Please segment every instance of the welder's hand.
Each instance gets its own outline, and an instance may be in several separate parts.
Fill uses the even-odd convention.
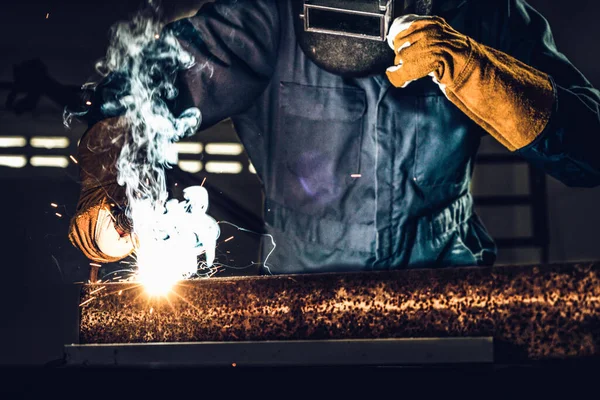
[[[388,44],[396,52],[395,66],[388,68],[387,75],[392,84],[397,87],[405,87],[411,82],[429,75],[444,89],[455,82],[467,64],[471,52],[470,39],[456,31],[445,22],[442,18],[426,16],[407,15],[394,20],[388,36]]]
[[[69,231],[69,238],[73,245],[82,251],[91,260],[102,263],[114,262],[123,259],[133,251],[131,240],[116,229],[113,217],[110,212],[112,204],[123,205],[126,197],[124,188],[117,183],[117,175],[116,164],[118,156],[128,130],[128,125],[123,119],[113,118],[98,122],[86,132],[79,143],[77,158],[80,169],[81,190],[75,216],[71,220]]]
[[[101,208],[98,213],[94,235],[94,241],[102,254],[112,259],[123,259],[132,253],[134,249],[134,244],[130,233],[122,231],[116,226],[114,218],[109,209]]]
[[[554,91],[548,75],[502,52],[480,44],[450,27],[442,18],[408,15],[395,19],[388,36],[388,43],[396,53],[396,65],[387,69],[387,76],[395,87],[404,87],[412,81],[430,75],[451,102],[511,151],[519,149],[531,143],[545,128],[550,118],[555,99]]]
[[[104,202],[80,210],[72,220],[69,230],[69,238],[73,245],[83,252],[86,257],[93,261],[101,263],[106,263],[119,261],[131,254],[134,250],[135,246],[131,234],[120,231],[115,224],[108,205]]]

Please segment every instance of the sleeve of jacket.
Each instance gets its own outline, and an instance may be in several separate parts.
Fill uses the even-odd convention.
[[[202,7],[195,16],[183,19],[170,24],[165,28],[173,32],[183,47],[195,57],[195,63],[193,67],[180,73],[178,77],[178,87],[180,91],[174,107],[175,113],[192,106],[198,107],[202,115],[201,128],[206,128],[223,119],[245,111],[265,89],[275,68],[279,42],[279,15],[276,1],[266,0],[218,0]]]
[[[529,65],[549,75],[554,90],[555,100],[551,116],[544,130],[533,142],[516,152],[523,157],[552,176],[569,186],[592,187],[600,184],[600,158],[597,153],[600,146],[600,94],[574,65],[556,48],[549,24],[546,19],[524,1],[520,0],[511,0],[509,10],[510,47],[512,52],[525,58]]]

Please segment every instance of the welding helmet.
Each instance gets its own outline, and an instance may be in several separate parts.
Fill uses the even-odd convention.
[[[346,77],[359,77],[383,73],[387,67],[393,65],[394,54],[386,42],[389,29],[394,19],[402,15],[411,13],[428,14],[431,1],[415,0],[292,0],[295,30],[298,43],[302,50],[315,64],[329,72]]]

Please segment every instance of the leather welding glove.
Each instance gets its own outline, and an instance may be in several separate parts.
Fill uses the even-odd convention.
[[[117,231],[111,211],[111,207],[118,205],[123,206],[126,200],[125,189],[117,183],[117,176],[116,163],[128,129],[122,119],[113,118],[99,122],[86,132],[80,141],[77,160],[80,168],[81,190],[75,216],[71,219],[69,231],[69,238],[73,245],[81,250],[89,259],[101,263],[116,262],[130,255],[135,248],[130,235]]]
[[[386,72],[389,80],[395,87],[404,87],[413,81],[430,75],[451,102],[511,151],[527,146],[542,132],[549,120],[554,102],[554,91],[548,75],[533,68],[504,53],[478,43],[453,29],[442,18],[407,15],[395,20],[388,35],[388,43],[396,53],[395,66],[388,68]]]

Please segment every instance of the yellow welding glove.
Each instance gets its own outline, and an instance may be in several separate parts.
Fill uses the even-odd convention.
[[[388,43],[396,53],[395,64],[386,71],[389,80],[395,87],[404,87],[413,81],[430,75],[451,102],[511,151],[527,146],[541,133],[548,123],[554,102],[553,88],[548,75],[533,68],[502,52],[480,44],[450,27],[442,18],[407,15],[395,20],[388,35]]]
[[[81,190],[75,216],[71,219],[69,231],[69,238],[73,245],[82,251],[89,259],[101,263],[105,263],[118,261],[133,253],[134,247],[130,236],[118,230],[111,212],[113,207],[125,204],[126,197],[124,188],[117,183],[117,173],[116,164],[128,129],[122,119],[113,118],[99,122],[86,132],[80,141],[77,158],[80,169]]]

